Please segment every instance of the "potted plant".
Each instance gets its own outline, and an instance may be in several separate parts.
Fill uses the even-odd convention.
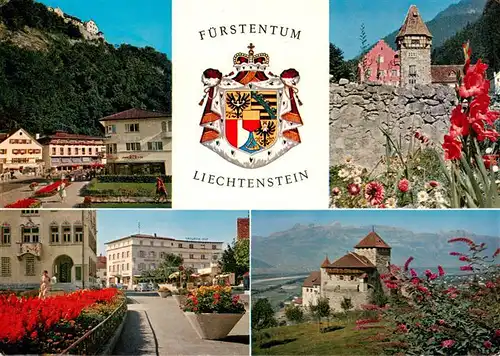
[[[183,288],[178,288],[172,291],[172,293],[174,299],[181,308],[185,303],[187,299],[188,294],[189,294],[187,290]]]
[[[158,293],[160,297],[165,298],[168,296],[172,295],[171,291],[167,288],[165,287],[161,287],[158,289]]]
[[[244,305],[239,299],[239,295],[232,295],[231,291],[231,287],[217,286],[203,286],[195,290],[188,295],[187,299],[183,305],[183,310],[190,323],[197,333],[200,338],[204,339],[215,340],[225,338],[245,313],[245,309]]]

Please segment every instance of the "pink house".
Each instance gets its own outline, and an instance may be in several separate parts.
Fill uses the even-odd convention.
[[[400,63],[398,53],[394,50],[384,41],[380,40],[365,56],[363,61],[358,64],[359,76],[361,82],[375,82],[390,85],[399,86],[400,82]]]

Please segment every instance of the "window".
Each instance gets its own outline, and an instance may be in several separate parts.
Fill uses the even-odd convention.
[[[79,155],[79,148],[77,147],[75,147],[75,155]]]
[[[126,143],[126,150],[129,151],[139,151],[141,150],[141,146],[139,142],[134,142],[130,143]]]
[[[201,244],[200,247],[200,249],[205,249],[205,244]]]
[[[409,52],[408,55],[409,58],[416,58],[416,52]]]
[[[113,265],[112,268],[112,272],[115,272],[115,265]]]
[[[112,266],[109,266],[109,270],[111,273],[112,267]]]
[[[150,243],[151,246],[154,246],[154,242],[152,240]]]
[[[205,255],[202,254],[201,257],[202,260],[206,259]]]
[[[106,133],[109,134],[115,134],[116,132],[116,126],[114,125],[107,125],[106,128]]]
[[[30,215],[39,215],[39,210],[21,210],[21,215],[25,215],[23,216]]]
[[[216,245],[212,245],[212,250],[216,250],[217,248],[217,246]]]
[[[22,230],[22,241],[25,243],[29,243],[33,242],[34,243],[39,242],[39,228],[37,227],[23,227]]]
[[[178,248],[182,248],[183,247],[182,243],[179,243],[178,246]]]
[[[392,70],[391,73],[392,76],[397,76],[398,74],[397,70]]]
[[[125,124],[125,132],[129,133],[130,132],[139,132],[139,124],[137,123],[133,123],[135,124]]]
[[[384,63],[384,57],[382,56],[378,56],[378,57],[377,59],[378,63],[382,64],[380,63]]]
[[[53,243],[59,243],[59,226],[54,225],[50,227],[50,242]]]
[[[166,253],[164,252],[160,252],[160,255],[159,255],[161,259],[165,258],[166,257]]]
[[[64,148],[62,147],[59,148],[59,153],[61,156],[64,155]]]
[[[127,257],[130,257],[130,251],[127,251]]]
[[[74,230],[74,241],[77,242],[83,242],[83,226],[75,226]]]
[[[194,254],[189,254],[189,258],[192,259],[194,259]]]
[[[140,241],[140,245],[143,245],[143,241]]]
[[[13,158],[11,159],[12,163],[29,163],[29,158]]]
[[[75,266],[75,277],[76,281],[81,281],[82,279],[82,270],[81,266]]]
[[[412,45],[418,45],[416,46],[420,45],[420,40],[418,39],[412,39],[411,42]]]
[[[156,267],[154,263],[152,263],[152,265],[151,263],[149,268],[150,270],[154,270]]]
[[[127,263],[126,266],[127,269],[125,270],[129,270],[129,263]]]
[[[355,277],[354,276],[350,276],[350,280],[353,281],[354,281]]]
[[[86,153],[86,149],[84,146],[82,149],[82,155],[85,155]]]
[[[344,280],[344,276],[342,275],[340,275],[339,278],[340,280]]]
[[[149,258],[155,258],[156,256],[155,252],[154,251],[150,251],[149,254]]]
[[[6,245],[10,245],[11,243],[11,231],[10,226],[6,225],[5,225],[1,227],[1,238],[0,243]]]
[[[369,77],[371,76],[372,72],[372,70],[371,69],[367,69],[366,72],[366,76]]]
[[[66,242],[71,242],[71,226],[63,226],[63,242],[68,243]]]
[[[213,260],[216,261],[218,260],[218,255],[216,254],[215,253],[212,257]]]
[[[139,251],[139,257],[144,258],[145,256],[145,251]]]
[[[92,155],[93,150],[92,147],[89,147],[88,152],[89,150],[89,155]]]
[[[56,148],[54,147],[52,147],[52,155],[56,155]]]
[[[72,155],[72,151],[71,147],[68,147],[67,150],[67,155]]]
[[[193,244],[189,244],[189,249],[193,249],[194,247],[194,245]]]
[[[11,264],[10,257],[1,257],[1,276],[4,277],[10,277],[11,275]]]
[[[122,264],[121,266],[122,272],[124,270],[125,264]]]
[[[149,142],[147,143],[148,147],[148,151],[162,151],[163,149],[163,144],[160,140],[160,142]]]
[[[409,68],[409,75],[412,76],[416,76],[417,72],[416,71],[416,65],[410,65]]]
[[[138,270],[141,271],[145,269],[145,264],[144,263],[140,263],[138,266]]]
[[[106,147],[106,153],[111,154],[116,154],[117,152],[117,144],[107,144]]]
[[[26,268],[25,275],[28,276],[35,276],[35,259],[33,255],[27,255],[25,260],[26,264]]]

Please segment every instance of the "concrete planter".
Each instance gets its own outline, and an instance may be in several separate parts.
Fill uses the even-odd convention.
[[[179,306],[181,306],[185,303],[187,299],[187,295],[176,295],[174,294],[173,296],[175,301],[176,301]]]
[[[215,340],[224,338],[228,335],[244,314],[222,314],[210,313],[197,314],[190,312],[185,312],[186,317],[201,339]]]
[[[169,296],[170,293],[165,291],[159,291],[157,292],[160,297],[163,298],[167,298],[165,297]]]

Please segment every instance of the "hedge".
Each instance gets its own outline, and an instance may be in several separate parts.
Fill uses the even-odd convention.
[[[157,175],[141,175],[137,176],[133,175],[103,175],[97,177],[98,181],[104,183],[156,183]],[[160,175],[164,183],[172,183],[172,175]]]

